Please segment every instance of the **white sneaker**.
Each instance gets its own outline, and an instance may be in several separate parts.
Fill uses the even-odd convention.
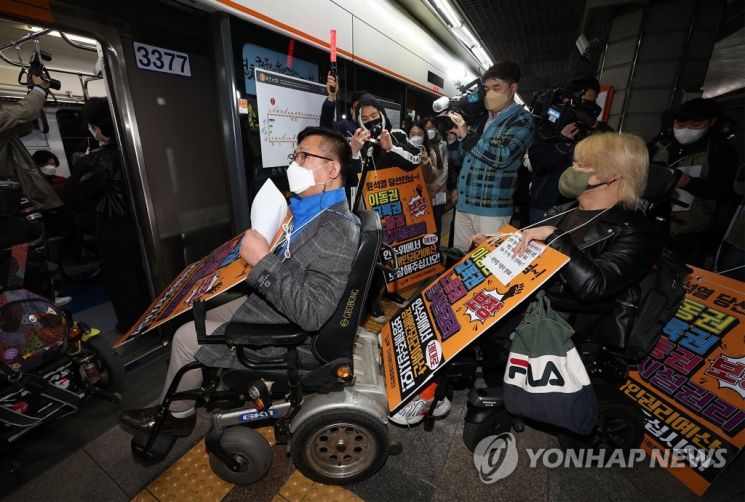
[[[425,400],[418,396],[410,402],[396,414],[389,416],[389,420],[396,424],[405,426],[415,425],[422,421],[424,417],[428,412],[434,399]],[[451,404],[448,398],[443,398],[437,405],[433,413],[433,417],[440,417],[445,415],[451,410]]]
[[[60,307],[68,304],[72,301],[72,297],[70,296],[55,296],[55,298],[54,302],[55,306]]]

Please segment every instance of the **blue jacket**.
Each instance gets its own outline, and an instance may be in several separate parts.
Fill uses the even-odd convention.
[[[483,216],[511,216],[513,209],[513,195],[517,178],[517,171],[523,160],[523,156],[532,143],[534,132],[534,121],[532,115],[516,103],[498,114],[496,118],[483,132],[476,141],[476,133],[472,130],[462,142],[454,156],[463,160],[457,183],[458,196],[457,211]],[[465,148],[463,143],[475,143],[471,148]]]

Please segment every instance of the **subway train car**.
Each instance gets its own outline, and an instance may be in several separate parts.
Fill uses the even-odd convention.
[[[5,0],[0,3],[0,240],[0,469],[0,500],[304,500],[438,500],[464,496],[476,499],[670,499],[702,494],[717,500],[741,499],[745,439],[743,301],[742,201],[743,9],[740,2],[649,1],[327,0],[160,0],[117,2],[78,0]],[[574,144],[593,133],[599,121],[610,129],[642,137],[655,164],[640,207],[665,233],[675,216],[709,213],[707,232],[683,244],[698,252],[672,286],[643,287],[678,295],[645,352],[632,361],[602,343],[578,344],[589,389],[599,401],[598,426],[581,435],[505,410],[502,387],[489,379],[493,346],[472,341],[502,319],[497,312],[513,296],[530,303],[540,284],[487,289],[492,268],[452,247],[470,183],[508,184],[510,224],[498,244],[527,224],[541,170],[533,145],[560,151],[564,163],[551,183],[571,164]],[[322,200],[334,176],[318,181],[334,162],[325,149],[299,150],[297,135],[302,129],[333,123],[356,152],[336,206],[323,206],[298,228],[303,199],[289,198],[294,219],[287,221],[285,196],[308,188]],[[509,107],[531,124],[518,149],[507,132],[475,145]],[[302,258],[303,225],[313,228],[328,216],[338,237],[317,247],[318,259]],[[260,232],[272,265],[253,276],[248,248]],[[488,81],[506,82],[511,104],[492,113]],[[458,328],[447,335],[433,292],[438,288]],[[476,288],[483,278],[482,304],[455,305],[459,291]],[[701,153],[679,139],[681,129],[692,135],[718,138]],[[518,62],[515,80],[488,72],[499,61]],[[681,180],[703,180],[715,172],[716,185],[690,194]],[[241,321],[215,328],[231,319],[243,295],[253,295]],[[195,349],[215,356],[212,363],[181,365]],[[510,159],[509,178],[498,169],[474,174],[473,163],[500,166]],[[418,229],[404,213],[428,219],[413,237],[394,237]],[[346,257],[343,287],[336,283],[336,260]],[[683,107],[703,96],[708,112]],[[192,393],[176,387],[181,380],[197,383]],[[564,127],[578,124],[579,136],[567,138]],[[371,312],[379,296],[385,320]],[[578,77],[600,84],[573,88]],[[328,75],[335,77],[334,99],[329,99]],[[185,328],[199,345],[183,345]],[[304,275],[305,269],[320,270],[323,280]],[[304,266],[291,264],[294,246]],[[352,250],[342,239],[359,234]],[[499,349],[507,364],[509,343]]]

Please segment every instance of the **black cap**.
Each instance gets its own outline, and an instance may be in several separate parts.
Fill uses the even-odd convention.
[[[505,81],[511,84],[512,83],[519,82],[521,75],[520,65],[512,61],[500,61],[491,66],[483,75],[483,80],[491,78],[497,78]]]
[[[682,104],[675,112],[674,117],[676,121],[700,120],[704,119],[717,118],[722,116],[722,110],[718,103],[712,99],[698,98],[694,98]]]

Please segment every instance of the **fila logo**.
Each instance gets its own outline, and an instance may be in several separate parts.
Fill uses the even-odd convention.
[[[547,361],[542,375],[536,380],[534,376],[528,360],[511,357],[509,360],[508,374],[510,379],[514,379],[518,375],[527,375],[527,381],[529,386],[534,387],[544,387],[548,385],[557,386],[565,386],[565,381],[555,364],[551,361]]]

